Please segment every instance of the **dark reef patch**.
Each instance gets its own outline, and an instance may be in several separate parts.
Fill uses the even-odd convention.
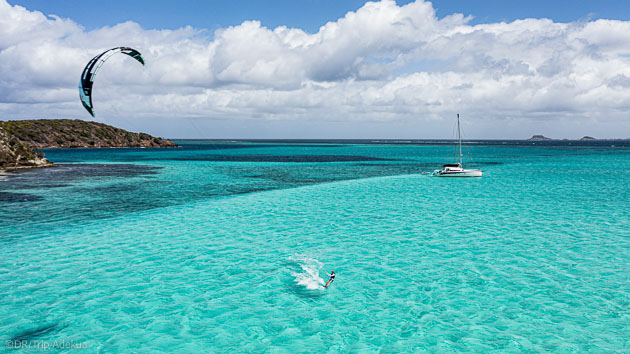
[[[268,162],[301,163],[343,162],[366,161],[397,161],[392,159],[380,158],[364,156],[346,155],[267,155],[203,155],[201,156],[179,157],[175,157],[165,160],[186,161],[197,161],[220,162]]]
[[[19,189],[52,188],[65,187],[69,186],[71,182],[94,177],[120,177],[127,178],[132,177],[157,175],[162,167],[144,165],[128,164],[66,164],[54,168],[42,169],[33,169],[21,171],[8,175],[6,180],[0,185],[0,190]]]
[[[93,187],[79,188],[72,190],[75,192],[80,192],[99,193],[103,194],[110,193],[118,194],[119,193],[126,193],[135,191],[139,189],[139,186],[134,185],[130,184],[114,184],[110,185],[101,186]]]
[[[125,178],[159,174],[158,171],[164,167],[130,164],[70,164],[68,165],[62,165],[58,168],[54,169],[54,173],[68,174],[68,177],[75,176],[76,178],[93,177],[121,177]]]
[[[25,193],[5,192],[0,191],[0,203],[12,203],[27,202],[40,201],[45,199],[40,196]]]
[[[220,142],[213,144],[195,144],[194,141],[189,141],[181,140],[182,142],[186,142],[183,149],[190,150],[220,150],[241,149],[264,148],[290,148],[288,147],[297,148],[336,148],[343,147],[343,145],[323,144],[276,144],[254,143],[232,142]]]
[[[59,332],[67,326],[60,324],[59,322],[50,324],[40,326],[22,331],[17,334],[10,339],[10,341],[16,341],[14,342],[23,341],[28,341],[37,339],[43,336]]]
[[[65,183],[55,183],[41,182],[43,183],[39,183],[36,185],[22,185],[18,188],[21,189],[27,189],[25,190],[32,189],[37,189],[58,188],[62,188],[72,186],[71,184]],[[0,185],[0,190],[4,189]]]
[[[240,195],[238,194],[246,194],[251,193],[265,191],[272,190],[275,188],[242,188],[240,189],[235,189],[229,192],[232,192],[228,194]]]
[[[271,189],[296,187],[306,185],[372,177],[419,173],[436,168],[436,164],[412,163],[355,163],[347,165],[305,165],[297,167],[289,166],[238,166],[234,165],[228,166],[215,166],[214,169],[236,180],[243,178],[258,180],[257,184],[268,185]]]
[[[72,164],[46,169],[33,169],[16,172],[6,176],[0,184],[0,203],[12,203],[42,201],[44,197],[32,194],[13,192],[15,190],[49,189],[71,187],[73,182],[94,178],[124,178],[156,175],[161,167],[130,164]],[[78,189],[77,192],[93,192],[117,194],[130,192],[138,188],[128,185],[111,185],[98,187],[94,189],[86,188]],[[75,192],[71,190],[67,192]]]
[[[410,170],[408,169],[414,170],[427,168],[431,168],[437,166],[441,166],[441,163],[413,163],[357,163],[353,164],[354,166],[371,167],[377,167],[391,169],[405,169]]]

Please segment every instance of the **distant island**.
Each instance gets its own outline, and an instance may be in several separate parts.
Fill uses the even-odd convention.
[[[44,153],[39,149],[54,148],[99,148],[122,147],[176,147],[177,145],[171,141],[144,133],[135,133],[101,123],[78,120],[62,119],[42,119],[38,120],[0,121],[0,169],[14,169],[52,166],[53,164],[44,157]]]
[[[548,140],[553,140],[550,138],[546,137],[543,135],[533,135],[532,137],[527,140],[539,141]]]
[[[530,138],[526,140],[531,141],[543,141],[552,140],[573,141],[595,141],[599,140],[606,141],[625,141],[630,140],[629,138],[609,138],[599,139],[589,136],[583,136],[582,138],[578,139],[557,139],[549,138],[543,135],[534,135]]]

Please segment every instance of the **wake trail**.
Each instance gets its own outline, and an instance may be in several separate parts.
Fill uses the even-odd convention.
[[[292,272],[291,274],[294,278],[294,282],[301,286],[303,286],[307,289],[312,290],[324,290],[325,280],[319,276],[320,269],[321,270],[324,264],[316,259],[303,255],[297,254],[288,258],[302,269],[300,271]]]

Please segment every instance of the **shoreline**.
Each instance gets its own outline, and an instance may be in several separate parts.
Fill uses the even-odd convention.
[[[177,147],[178,145],[170,140],[140,132],[138,133],[131,132],[102,123],[75,119],[38,119],[34,120],[20,120],[0,121],[0,171],[14,171],[33,168],[54,167],[55,163],[45,158],[44,150],[53,149],[91,149],[114,148],[150,148]]]
[[[141,149],[149,148],[154,149],[163,149],[178,148],[182,147],[178,145],[176,146],[121,146],[99,147],[87,147],[83,146],[61,147],[53,147],[37,148],[40,150],[46,150],[67,149],[122,149],[126,148]]]
[[[22,166],[4,167],[0,167],[0,176],[6,176],[13,172],[20,170],[34,169],[39,168],[47,168],[60,166],[51,162],[49,163],[40,165],[30,166]]]

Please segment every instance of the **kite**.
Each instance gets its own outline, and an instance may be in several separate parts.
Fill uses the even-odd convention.
[[[140,52],[132,48],[126,47],[117,47],[108,50],[96,56],[88,63],[84,69],[80,79],[79,88],[80,98],[83,105],[90,114],[94,117],[94,113],[92,101],[92,90],[95,76],[98,71],[107,59],[108,59],[113,55],[117,53],[122,53],[130,56],[139,62],[144,66],[145,64],[144,60]]]

